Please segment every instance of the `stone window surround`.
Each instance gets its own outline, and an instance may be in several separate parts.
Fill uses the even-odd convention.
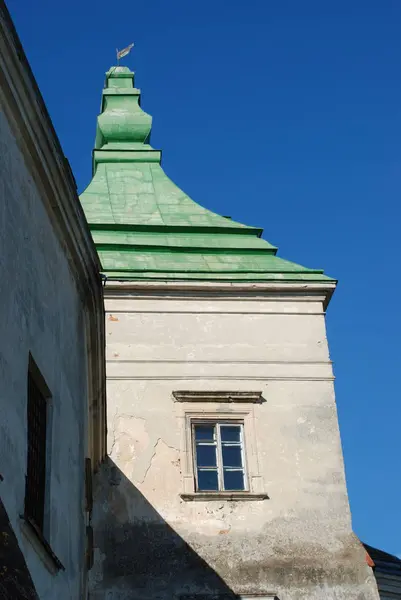
[[[181,438],[180,447],[180,456],[182,468],[182,491],[180,495],[184,501],[243,500],[250,500],[259,501],[268,499],[268,495],[264,489],[263,479],[260,473],[255,426],[254,404],[264,402],[261,392],[203,391],[174,391],[173,395],[176,405],[177,417],[180,423]],[[192,436],[192,422],[197,420],[206,421],[242,421],[244,426],[244,438],[246,469],[248,480],[248,490],[235,492],[215,491],[195,491],[195,484]],[[221,404],[229,404],[226,410]]]

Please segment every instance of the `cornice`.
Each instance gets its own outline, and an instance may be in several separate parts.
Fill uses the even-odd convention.
[[[303,299],[321,300],[325,310],[336,287],[336,281],[318,282],[314,283],[310,282],[289,283],[281,282],[272,282],[258,283],[254,282],[244,283],[214,282],[160,281],[116,281],[106,280],[105,287],[105,298],[119,298],[132,294],[151,297],[172,296],[177,300],[177,296],[203,298],[211,295],[216,296],[221,295],[230,298],[242,297],[240,299],[272,298],[276,300]]]
[[[72,270],[77,276],[77,284],[83,295],[98,293],[98,275],[100,264],[83,210],[78,198],[75,181],[69,164],[63,152],[39,89],[4,1],[0,0],[0,101],[14,131],[16,139],[62,246],[67,247],[67,256]]]
[[[191,391],[174,391],[172,392],[175,402],[187,402],[192,403],[196,402],[229,403],[256,403],[261,404],[263,400],[261,391],[204,391],[195,390]]]

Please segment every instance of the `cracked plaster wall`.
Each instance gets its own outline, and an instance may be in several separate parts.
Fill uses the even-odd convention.
[[[372,575],[364,560],[364,551],[352,533],[335,404],[332,369],[329,358],[321,300],[305,295],[287,299],[251,294],[244,297],[211,295],[181,297],[156,295],[108,297],[106,289],[109,461],[98,477],[94,517],[96,559],[91,581],[91,597],[95,600],[136,600],[179,598],[191,593],[203,597],[276,593],[280,600],[376,600],[378,596]],[[174,402],[173,390],[229,390],[262,391],[264,402],[251,407],[253,444],[247,451],[259,470],[258,483],[270,498],[264,501],[184,501],[180,495],[185,486],[184,476],[187,472],[183,413],[190,408],[209,413],[233,409],[225,404],[200,403],[195,406]]]

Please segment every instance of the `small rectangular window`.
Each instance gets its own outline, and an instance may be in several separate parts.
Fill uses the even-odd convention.
[[[46,449],[47,427],[47,400],[30,371],[28,374],[28,392],[27,415],[28,430],[27,449],[27,466],[25,496],[25,515],[43,534],[44,522],[45,500],[46,468]]]
[[[233,422],[220,422],[193,422],[192,427],[194,454],[194,470],[196,478],[196,490],[205,492],[224,491],[245,491],[247,487],[245,468],[243,423]]]

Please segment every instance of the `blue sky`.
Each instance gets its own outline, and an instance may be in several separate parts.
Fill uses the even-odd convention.
[[[327,314],[328,335],[335,368],[337,400],[354,529],[362,539],[391,553],[401,554],[400,478],[401,428],[400,190],[401,128],[401,3],[397,0],[339,0],[330,3],[319,0],[202,0],[147,0],[108,2],[104,0],[34,1],[8,0],[8,5],[65,152],[71,163],[80,192],[90,182],[91,154],[105,71],[115,62],[115,50],[135,41],[135,50],[125,63],[136,71],[136,85],[142,89],[142,107],[153,116],[152,146],[163,148],[164,169],[193,198],[210,209],[243,222],[264,227],[264,237],[277,246],[281,257],[312,267],[321,267],[340,282]]]

